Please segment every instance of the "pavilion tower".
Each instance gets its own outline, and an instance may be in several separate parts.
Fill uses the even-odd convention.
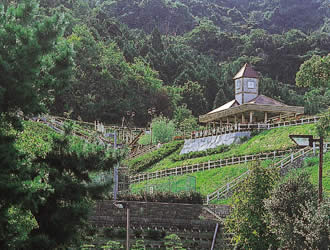
[[[257,72],[250,66],[246,63],[235,76],[233,79],[235,80],[235,99],[239,104],[240,105],[248,102],[254,99],[258,96],[259,76]]]

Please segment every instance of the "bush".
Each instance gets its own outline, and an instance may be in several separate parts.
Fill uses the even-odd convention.
[[[227,145],[222,145],[220,146],[212,149],[208,149],[203,151],[191,152],[186,154],[178,155],[172,158],[173,161],[181,161],[194,158],[202,157],[214,154],[217,154],[229,151],[231,147]]]
[[[138,201],[145,202],[143,201],[154,202],[178,203],[195,204],[203,204],[203,198],[201,194],[197,192],[181,192],[177,193],[165,192],[155,192],[153,193],[141,192],[136,194],[130,193],[122,193],[118,194],[118,200],[134,201]]]
[[[269,227],[280,242],[280,247],[284,249],[328,249],[330,229],[329,216],[330,205],[329,200],[325,200],[319,207],[317,203],[317,190],[310,181],[310,176],[305,172],[293,175],[282,183],[274,190],[269,198],[265,201],[265,206],[270,216],[269,221]]]
[[[131,172],[139,172],[143,171],[172,153],[181,147],[183,143],[183,141],[174,141],[172,142],[164,145],[160,148],[159,149],[152,152],[150,152],[139,157],[133,159],[127,162],[127,164]]]
[[[183,245],[181,241],[180,237],[175,234],[171,234],[165,237],[165,246],[167,250],[175,250],[173,249],[179,250],[183,250],[185,249],[181,246]]]
[[[175,126],[173,122],[168,119],[164,117],[161,116],[156,118],[152,121],[152,142],[153,144],[162,143],[166,143],[172,140],[172,139],[175,134]]]

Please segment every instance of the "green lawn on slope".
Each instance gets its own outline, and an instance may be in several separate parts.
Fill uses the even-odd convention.
[[[228,157],[261,153],[262,152],[267,152],[277,150],[283,150],[296,146],[289,137],[290,134],[309,134],[316,135],[316,129],[314,124],[308,124],[306,125],[294,126],[277,128],[269,130],[264,131],[253,137],[244,143],[239,145],[233,145],[229,151],[223,153],[217,154],[196,158],[180,161],[174,161],[170,159],[174,156],[170,155],[161,161],[144,171],[152,172],[164,169],[176,167],[186,165],[199,163],[215,160],[223,159]]]
[[[292,171],[293,172],[298,172],[307,171],[311,176],[311,181],[318,189],[319,169],[319,155],[305,159],[304,166],[303,168]],[[323,177],[322,175],[323,191],[325,196],[330,197],[330,152],[328,152],[324,154],[323,165]]]
[[[158,185],[168,187],[165,191],[169,191],[170,183],[171,180],[171,191],[175,191],[175,187],[180,186],[182,187],[187,180],[187,176],[192,176],[196,178],[196,191],[200,193],[205,196],[210,193],[216,190],[230,181],[239,176],[248,170],[248,166],[253,163],[248,163],[246,164],[234,165],[210,170],[202,171],[197,172],[174,177],[170,177],[154,179],[134,184],[131,184],[131,188],[132,192],[139,192],[139,190],[145,190],[146,186],[150,187],[151,186]],[[271,162],[270,160],[261,162],[262,166],[268,166]]]
[[[291,175],[305,171],[309,173],[310,175],[310,179],[312,183],[318,190],[318,185],[319,163],[319,157],[318,155],[316,156],[307,158],[304,162],[304,166],[302,168],[291,170],[289,174],[287,175],[286,175],[285,179],[289,178]],[[328,152],[324,154],[323,165],[323,176],[322,180],[323,186],[323,193],[325,197],[330,197],[330,152]],[[230,204],[231,202],[231,198],[226,199],[216,200],[215,200],[210,203],[217,204]]]

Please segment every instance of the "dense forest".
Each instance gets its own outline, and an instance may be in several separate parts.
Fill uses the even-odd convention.
[[[233,77],[245,63],[250,63],[262,75],[260,87],[261,93],[291,105],[303,105],[307,114],[317,114],[330,106],[330,0],[100,0],[0,0],[0,249],[65,249],[71,246],[79,246],[85,236],[91,206],[95,200],[104,198],[112,182],[96,183],[97,175],[118,165],[125,155],[125,151],[112,149],[103,144],[87,143],[85,139],[72,136],[75,123],[71,122],[64,123],[62,134],[57,134],[49,128],[30,120],[41,114],[57,115],[90,121],[99,120],[105,123],[121,124],[123,116],[129,121],[129,125],[146,126],[155,115],[158,120],[152,123],[152,141],[167,121],[172,132],[184,125],[197,126],[197,116],[234,99]]]
[[[305,106],[307,113],[317,113],[319,109],[328,105],[326,90],[308,94],[310,89],[296,87],[295,78],[301,64],[315,55],[324,56],[330,52],[330,3],[326,0],[257,0],[253,1],[243,0],[230,1],[226,0],[133,0],[69,0],[40,0],[39,15],[57,16],[62,33],[56,44],[59,53],[64,53],[61,47],[66,46],[66,55],[67,72],[48,71],[48,77],[62,81],[61,87],[54,90],[52,99],[45,103],[47,108],[51,113],[61,115],[65,112],[71,112],[72,117],[90,121],[98,119],[108,123],[119,123],[127,111],[135,111],[134,125],[145,125],[149,119],[147,109],[154,106],[157,113],[173,119],[176,110],[180,109],[197,116],[223,104],[233,98],[233,84],[232,77],[246,61],[251,64],[262,74],[261,93],[291,105],[300,105]],[[13,1],[7,0],[4,5],[5,10]]]

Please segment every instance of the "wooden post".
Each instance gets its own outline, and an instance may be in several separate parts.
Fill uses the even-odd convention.
[[[237,116],[235,114],[234,119],[234,123],[237,124]]]
[[[264,123],[267,123],[268,117],[268,113],[266,111],[264,114]]]
[[[244,125],[245,121],[244,112],[243,114],[242,112],[242,122]]]
[[[253,121],[253,113],[254,112],[250,111],[250,122],[252,125]]]
[[[227,127],[229,123],[229,117],[227,117]]]

